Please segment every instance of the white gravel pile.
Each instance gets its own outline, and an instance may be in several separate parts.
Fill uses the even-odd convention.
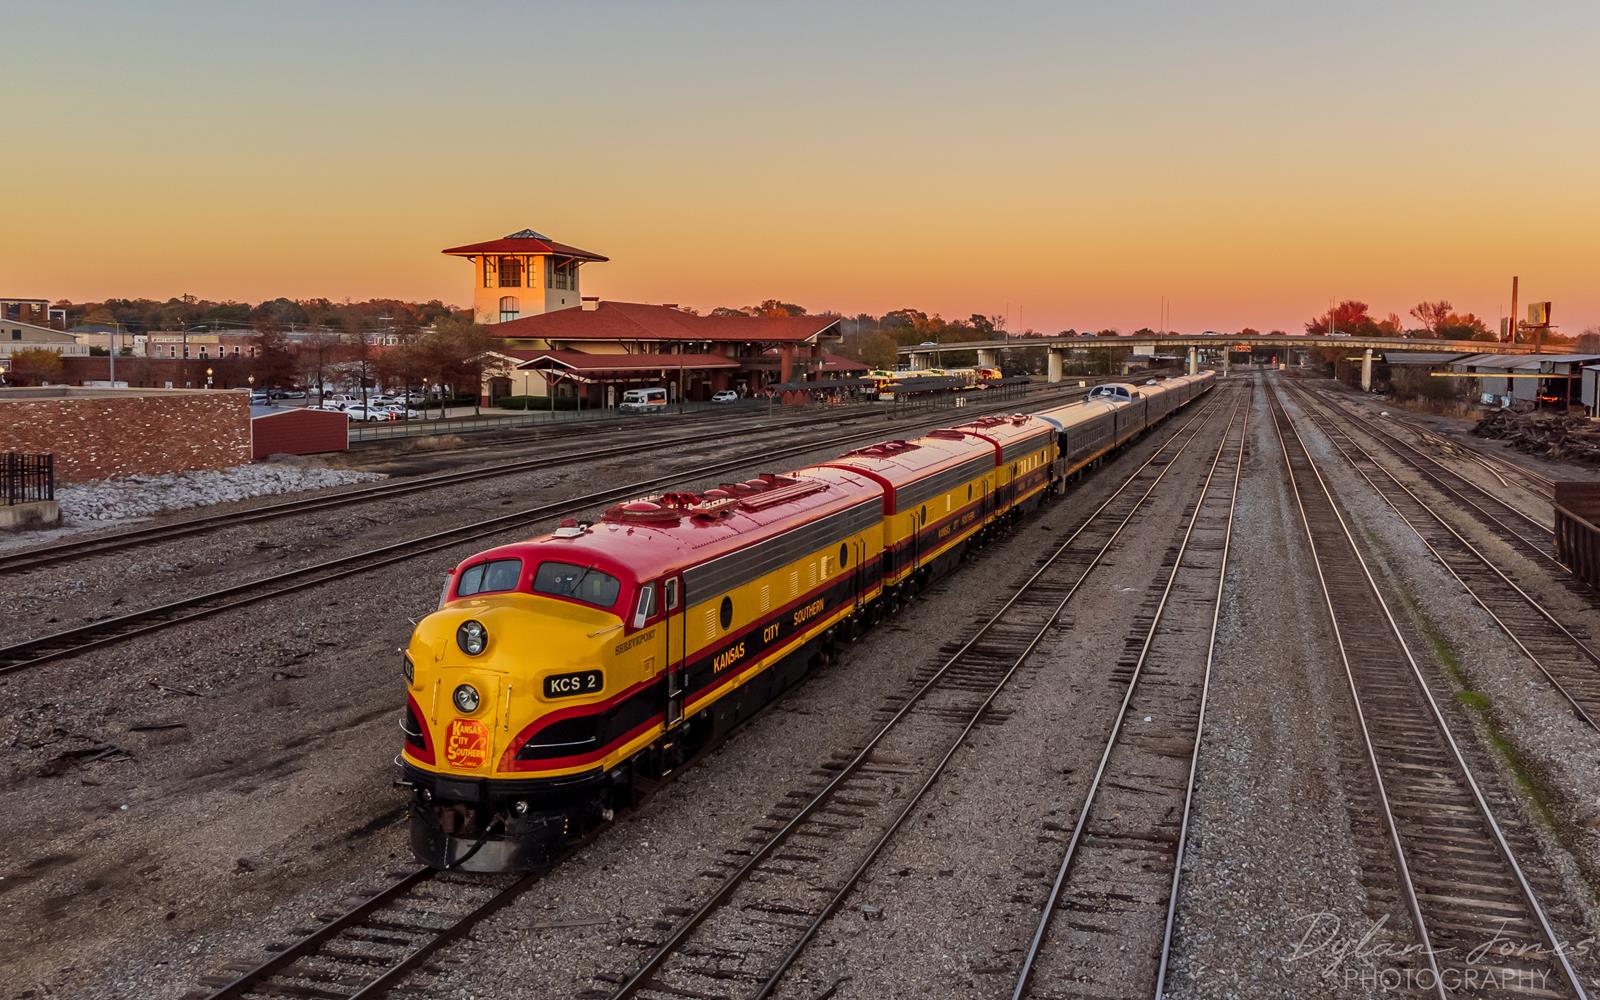
[[[379,474],[315,466],[268,464],[244,465],[222,470],[205,470],[150,476],[133,476],[59,488],[55,493],[65,519],[72,521],[108,521],[149,516],[162,512],[244,500],[250,498],[340,486],[386,478]]]

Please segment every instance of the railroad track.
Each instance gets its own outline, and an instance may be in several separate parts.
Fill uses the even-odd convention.
[[[1578,938],[1559,934],[1518,858],[1537,856],[1540,847],[1529,834],[1507,834],[1461,750],[1345,520],[1273,388],[1270,407],[1300,522],[1305,532],[1352,699],[1354,722],[1375,784],[1376,799],[1418,952],[1411,974],[1424,991],[1446,1000],[1465,983],[1481,983],[1485,975],[1495,976],[1488,993],[1497,996],[1588,996],[1560,941]],[[1523,950],[1507,953],[1493,946],[1497,940]],[[1559,917],[1569,923],[1575,916],[1568,907]]]
[[[1444,568],[1489,615],[1584,724],[1600,733],[1600,656],[1589,638],[1563,622],[1501,569],[1494,560],[1446,520],[1427,501],[1391,473],[1346,432],[1339,416],[1301,394],[1297,397],[1306,413],[1359,475],[1388,503]]]
[[[1039,991],[1106,998],[1162,996],[1171,946],[1181,869],[1201,744],[1238,489],[1242,473],[1253,388],[1230,418],[1180,538],[1166,556],[1164,582],[1158,575],[1147,607],[1113,673],[1127,685],[1024,957],[1012,995],[1017,1000]]]
[[[228,973],[207,978],[206,1000],[237,1000],[254,997],[300,997],[312,1000],[350,1000],[382,996],[446,946],[539,881],[541,871],[519,876],[472,876],[423,868],[409,871],[373,895],[324,920],[320,927],[297,930],[299,936],[259,963],[237,963]],[[1152,490],[1200,429],[1189,430],[1202,418],[1212,399],[1199,400],[1192,417],[1177,429],[1061,547],[1068,546],[1138,482],[1149,481]],[[933,696],[938,675],[925,679],[912,701]],[[950,683],[960,685],[969,674],[955,675],[955,659],[937,674],[950,677]],[[561,854],[563,859],[599,835],[603,825]],[[1124,515],[1124,526],[1142,501],[1135,501]],[[852,809],[848,801],[833,800],[836,807]],[[771,855],[776,844],[770,844],[760,857]],[[1125,499],[1118,511],[1131,505]]]
[[[232,527],[396,497],[508,475],[637,454],[643,449],[660,449],[683,445],[700,445],[723,438],[743,438],[756,434],[778,433],[816,424],[852,422],[886,414],[867,412],[768,422],[758,425],[721,423],[719,433],[708,436],[704,430],[658,438],[633,438],[618,444],[586,448],[580,451],[544,456],[360,487],[336,493],[284,500],[241,511],[229,511],[127,529],[106,535],[61,541],[47,546],[0,555],[0,575],[11,574]],[[1008,399],[1000,404],[973,408],[974,415],[1013,408],[1020,400]],[[1083,392],[1075,389],[1058,395],[1069,399]],[[551,440],[551,447],[562,447],[563,437]]]
[[[470,542],[477,541],[687,481],[742,470],[757,462],[775,461],[815,451],[820,445],[810,442],[773,449],[769,447],[698,467],[676,471],[622,486],[539,505],[472,524],[447,529],[214,590],[0,647],[0,675],[63,659],[214,614],[325,584]],[[880,440],[885,429],[877,427],[831,440],[841,446]],[[901,429],[910,430],[949,424],[949,413]],[[961,419],[968,419],[988,411],[979,407]]]
[[[768,817],[771,823],[725,859],[729,874],[654,947],[637,970],[600,979],[591,996],[669,998],[724,996],[732,991],[755,1000],[771,997],[790,969],[873,864],[1042,641],[1056,628],[1061,614],[1199,433],[1203,407],[1042,561],[1034,573],[943,664],[921,673],[920,683],[858,752],[817,773],[812,789],[794,793]]]
[[[1564,574],[1569,573],[1555,557],[1553,523],[1546,524],[1479,486],[1420,449],[1386,430],[1375,421],[1368,420],[1362,423],[1363,432],[1384,443],[1394,455],[1492,531],[1504,538],[1509,543]],[[1340,410],[1345,408],[1329,398]]]
[[[496,877],[471,876],[421,867],[406,874],[379,892],[331,918],[263,962],[205,979],[206,992],[192,994],[193,1000],[241,1000],[245,998],[296,997],[311,1000],[354,1000],[382,995],[439,950],[464,935],[474,925],[520,895],[541,878],[541,873]]]

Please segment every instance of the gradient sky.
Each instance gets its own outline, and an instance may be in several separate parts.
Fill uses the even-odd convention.
[[[470,299],[468,266],[437,251],[529,227],[614,259],[585,269],[586,293],[637,301],[736,306],[769,297],[848,312],[914,306],[952,317],[1009,311],[1013,330],[1156,326],[1163,294],[1178,330],[1296,327],[1335,296],[1364,298],[1379,315],[1441,296],[1496,323],[1519,273],[1523,300],[1550,299],[1565,331],[1600,323],[1600,3],[1390,3],[716,4],[209,2],[6,3],[0,294],[88,300],[111,295]]]

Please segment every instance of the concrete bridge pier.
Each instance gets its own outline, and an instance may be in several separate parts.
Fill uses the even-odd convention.
[[[1063,381],[1063,355],[1061,350],[1053,348],[1047,348],[1047,383],[1053,384]]]
[[[978,361],[978,366],[989,367],[993,367],[998,366],[998,351],[993,349],[979,349],[977,353]]]
[[[911,354],[910,359],[911,368],[915,370],[924,370],[930,367],[931,354],[925,352],[917,352]]]
[[[1371,392],[1372,380],[1373,350],[1367,347],[1364,351],[1361,367],[1360,385],[1363,392]]]
[[[1222,354],[1221,375],[1228,375],[1231,365],[1231,352],[1225,348]]]
[[[1186,371],[1189,375],[1198,374],[1198,349],[1194,346],[1190,346],[1188,350]]]

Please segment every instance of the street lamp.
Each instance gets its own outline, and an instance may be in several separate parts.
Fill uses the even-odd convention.
[[[205,371],[206,377],[206,388],[210,390],[213,386],[213,370],[211,367],[207,367]]]

